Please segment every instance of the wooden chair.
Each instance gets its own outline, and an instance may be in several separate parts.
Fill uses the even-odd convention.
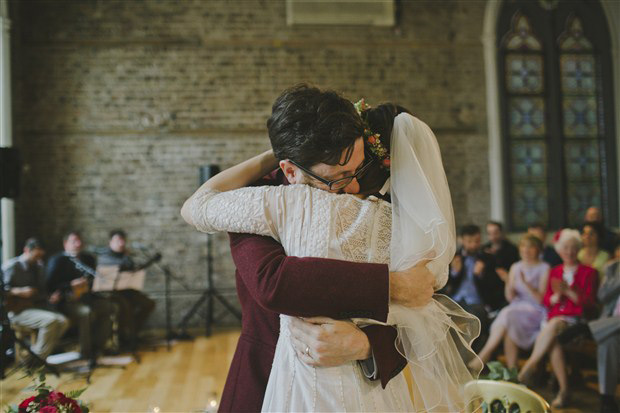
[[[475,380],[466,384],[464,390],[466,399],[476,399],[465,410],[469,413],[477,412],[492,413],[509,412],[532,413],[546,413],[551,412],[549,404],[539,395],[524,386],[504,381],[482,380]]]

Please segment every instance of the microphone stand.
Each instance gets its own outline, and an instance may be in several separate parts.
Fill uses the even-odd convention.
[[[158,260],[153,263],[165,276],[164,295],[164,300],[166,320],[166,336],[167,350],[171,351],[171,340],[180,337],[177,333],[173,331],[171,317],[172,319],[171,308],[172,310],[171,295],[171,280],[173,279],[179,283],[184,289],[189,290],[189,287],[178,277],[173,274],[168,265],[162,265]],[[136,247],[143,255],[147,256],[146,248],[141,246]]]

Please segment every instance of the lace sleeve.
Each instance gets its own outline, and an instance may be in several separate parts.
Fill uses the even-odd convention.
[[[189,209],[194,226],[200,231],[209,233],[218,232],[235,232],[270,236],[279,240],[278,222],[273,220],[272,216],[278,219],[277,214],[272,213],[271,206],[278,197],[280,192],[277,187],[262,186],[258,187],[241,188],[231,191],[222,192],[211,189],[206,189],[194,194],[190,200]]]

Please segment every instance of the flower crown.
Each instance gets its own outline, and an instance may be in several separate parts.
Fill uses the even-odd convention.
[[[362,98],[353,105],[363,121],[364,129],[363,137],[369,149],[380,162],[382,168],[389,170],[391,164],[389,151],[387,149],[382,143],[380,139],[380,134],[372,132],[370,128],[363,112],[371,108],[372,107],[364,102],[366,101]]]

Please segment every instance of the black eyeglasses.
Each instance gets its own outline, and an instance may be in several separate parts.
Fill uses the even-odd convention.
[[[369,156],[370,160],[363,165],[355,174],[347,177],[341,178],[334,180],[327,180],[319,176],[313,172],[291,160],[289,161],[299,168],[305,173],[309,175],[315,179],[328,186],[329,190],[339,190],[344,188],[348,186],[354,179],[358,179],[362,177],[369,167],[374,161],[374,158],[370,157]]]

